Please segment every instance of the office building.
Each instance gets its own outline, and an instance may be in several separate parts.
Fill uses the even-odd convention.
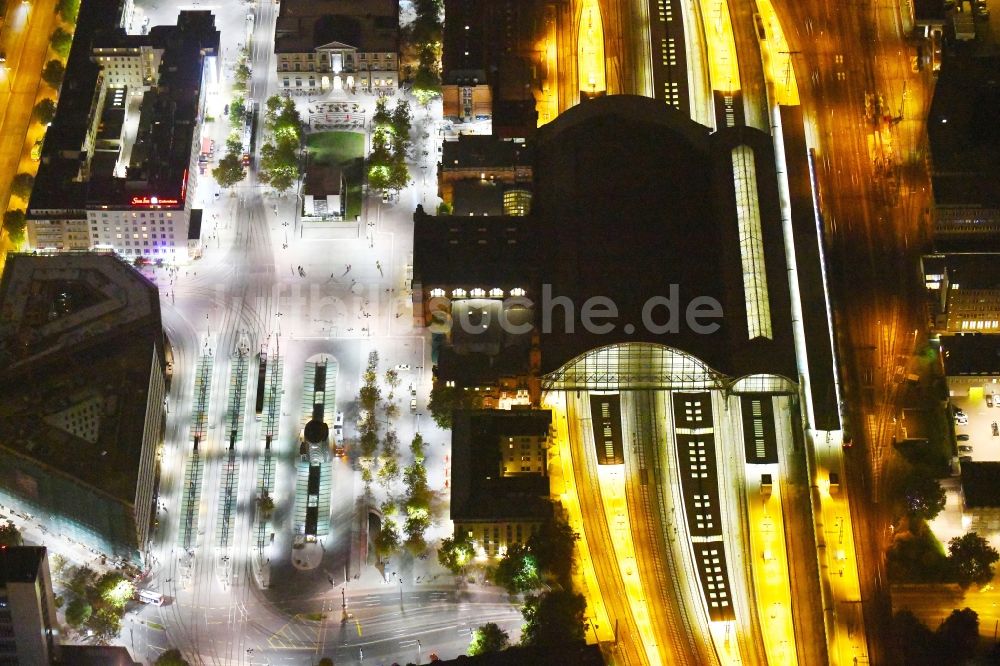
[[[110,249],[130,260],[180,263],[197,254],[201,238],[191,235],[201,211],[193,206],[197,189],[197,164],[205,98],[218,79],[219,34],[208,11],[181,11],[176,26],[155,26],[145,35],[128,35],[120,28],[102,32],[102,19],[117,8],[116,2],[94,0],[83,4],[55,117],[42,146],[41,161],[27,211],[28,246],[39,251]]]
[[[0,664],[15,666],[40,666],[57,661],[60,655],[58,623],[50,576],[46,549],[42,547],[16,546],[2,546],[0,550]]]
[[[466,535],[481,553],[489,556],[500,555],[511,544],[524,542],[554,513],[549,497],[547,454],[550,439],[551,411],[516,409],[512,410],[488,410],[456,411],[453,416],[452,443],[452,477],[450,518],[455,522],[455,535]]]
[[[154,514],[157,477],[156,452],[162,441],[166,397],[164,345],[157,288],[114,252],[46,255],[8,255],[0,288],[0,406],[0,502],[30,516],[49,530],[108,556],[131,562],[143,560]]]

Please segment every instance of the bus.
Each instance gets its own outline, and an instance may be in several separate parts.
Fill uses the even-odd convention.
[[[160,593],[150,590],[139,590],[138,595],[139,601],[146,604],[150,604],[158,606],[162,606],[164,602],[164,596]]]

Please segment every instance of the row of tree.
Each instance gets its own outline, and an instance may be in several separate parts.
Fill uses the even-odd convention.
[[[939,448],[925,444],[915,445],[908,442],[897,445],[897,450],[901,457],[899,472],[890,483],[890,493],[896,519],[893,541],[887,553],[888,572],[891,579],[898,582],[955,582],[965,590],[972,585],[985,585],[993,579],[993,566],[1000,558],[1000,554],[983,538],[974,532],[950,539],[946,550],[934,535],[928,525],[945,507],[946,495],[938,479],[948,471],[948,461]]]
[[[389,390],[384,400],[379,380],[378,353],[374,350],[370,353],[362,379],[358,400],[360,409],[358,423],[361,474],[367,497],[372,495],[372,484],[376,479],[386,492],[387,499],[379,505],[383,516],[380,530],[373,540],[379,560],[385,560],[404,547],[414,556],[422,554],[427,548],[425,534],[430,525],[433,494],[428,485],[426,472],[424,442],[419,433],[414,436],[409,446],[412,462],[404,467],[400,465],[399,439],[391,423],[398,414],[395,393],[400,383],[398,371],[391,368],[384,373],[384,381]],[[379,414],[385,417],[386,433],[380,438]],[[397,493],[400,480],[403,488]]]
[[[440,66],[442,50],[443,12],[443,0],[415,0],[416,17],[409,37],[416,52],[418,63],[411,85],[412,93],[424,107],[431,99],[441,94],[441,85]]]
[[[399,190],[406,186],[409,181],[409,173],[405,161],[410,142],[411,117],[409,104],[403,100],[398,101],[392,112],[388,110],[386,97],[380,97],[376,104],[376,109],[372,119],[372,146],[368,161],[368,181],[370,189],[380,191]]]
[[[300,175],[300,152],[303,133],[302,120],[291,98],[274,95],[265,100],[265,128],[268,134],[268,138],[261,148],[258,178],[262,183],[269,184],[279,192],[285,192],[298,182]]]
[[[938,666],[951,664],[996,663],[1000,660],[1000,650],[995,643],[979,662],[973,660],[979,650],[980,641],[978,613],[967,607],[961,610],[955,609],[933,632],[909,611],[900,611],[892,618],[892,640],[894,653],[898,656],[897,663],[913,666]]]

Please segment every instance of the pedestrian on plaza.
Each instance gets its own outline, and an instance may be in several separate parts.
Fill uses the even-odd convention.
[[[376,261],[376,266],[380,273],[380,276],[384,277],[383,270],[382,272],[382,267],[380,261]]]

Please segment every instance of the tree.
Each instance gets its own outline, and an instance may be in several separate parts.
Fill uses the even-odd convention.
[[[323,657],[323,658],[319,660],[317,666],[334,666],[334,662],[331,658],[327,657]]]
[[[271,95],[265,102],[265,123],[269,131],[273,131],[275,125],[278,117],[284,107],[284,103],[282,97],[278,95]]]
[[[121,628],[121,612],[110,608],[102,608],[95,611],[90,617],[85,626],[90,630],[94,632],[93,639],[97,644],[107,644],[116,638],[120,632]]]
[[[359,401],[364,409],[370,413],[374,412],[377,405],[381,398],[381,390],[377,385],[365,383],[361,388],[359,394]]]
[[[392,114],[390,122],[396,137],[404,141],[408,141],[408,138],[411,127],[411,112],[409,104],[404,99],[397,102]]]
[[[22,535],[16,526],[9,520],[5,523],[0,525],[0,546],[19,546],[23,545]]]
[[[20,209],[13,209],[5,212],[3,218],[3,228],[7,233],[13,243],[20,244],[24,239],[24,234],[26,227],[26,223],[25,212]]]
[[[75,628],[80,626],[88,621],[92,613],[92,608],[85,598],[75,597],[68,604],[65,615],[67,624]]]
[[[398,550],[400,546],[401,539],[396,522],[389,518],[384,518],[379,532],[375,537],[374,542],[376,553],[380,559],[385,559]]]
[[[438,550],[438,560],[441,565],[456,575],[463,573],[468,564],[473,560],[475,553],[473,544],[468,539],[467,534],[463,532],[451,537],[443,539]]]
[[[978,614],[967,607],[961,610],[955,609],[941,624],[936,633],[939,644],[939,652],[942,657],[947,656],[948,662],[958,664],[964,663],[975,655],[979,641],[979,625]]]
[[[41,78],[54,89],[58,89],[65,74],[65,68],[61,62],[57,60],[51,60],[46,63],[41,74]]]
[[[219,162],[218,166],[212,169],[212,175],[221,188],[230,188],[242,181],[246,176],[246,171],[243,166],[241,156],[229,151]]]
[[[424,442],[421,435],[418,433],[413,436],[410,446],[410,450],[416,463],[424,463],[425,457]]]
[[[234,68],[234,90],[246,90],[246,85],[251,75],[251,71],[246,59],[241,57]]]
[[[539,568],[551,572],[564,588],[571,587],[571,579],[574,551],[574,546],[578,536],[566,522],[560,518],[553,517],[545,521],[537,531],[529,537],[527,545],[531,553],[536,557]]]
[[[450,429],[452,425],[452,412],[457,409],[476,409],[480,407],[482,401],[478,396],[459,387],[440,385],[435,385],[431,392],[428,406],[435,423],[443,429]]]
[[[359,441],[362,457],[367,458],[374,458],[378,445],[378,436],[377,429],[367,426],[362,429]],[[369,418],[366,423],[374,422],[374,418]]]
[[[410,175],[405,161],[403,151],[397,150],[393,155],[392,159],[389,166],[388,183],[388,188],[394,190],[400,190],[406,187],[409,182]]]
[[[388,111],[387,104],[387,98],[381,95],[376,101],[376,106],[372,118],[372,123],[374,128],[383,129],[390,127],[392,123],[392,114]]]
[[[273,498],[266,491],[258,498],[257,502],[261,517],[264,520],[269,519],[273,513],[275,506]]]
[[[385,381],[390,387],[390,388],[394,389],[398,387],[400,383],[400,379],[398,370],[394,368],[391,368],[386,370],[384,375]]]
[[[11,191],[15,194],[23,199],[27,199],[31,192],[34,182],[34,177],[28,173],[23,172],[18,174],[11,180]]]
[[[425,106],[434,98],[441,94],[441,81],[440,76],[435,68],[425,65],[422,58],[412,84],[411,89],[421,106]]]
[[[56,9],[63,21],[68,24],[75,24],[76,22],[80,4],[80,0],[59,0]]]
[[[386,487],[387,487],[400,478],[400,471],[398,461],[394,458],[389,458],[382,463],[377,473],[379,481]]]
[[[937,642],[933,633],[910,611],[900,611],[892,618],[891,637],[896,654],[901,655],[900,663],[915,666],[931,666],[941,663],[937,654]]]
[[[474,656],[502,651],[509,647],[509,636],[507,632],[503,630],[495,623],[487,623],[475,629],[472,633],[472,638],[467,653],[470,656]]]
[[[243,143],[242,138],[238,132],[234,130],[228,136],[225,144],[227,153],[231,153],[241,155],[243,151]]]
[[[40,123],[44,125],[51,123],[55,115],[57,107],[56,103],[52,99],[46,98],[36,104],[33,111],[33,117]]]
[[[51,34],[50,39],[50,44],[54,52],[58,54],[62,58],[66,58],[69,54],[72,43],[73,36],[69,33],[58,26]]]
[[[539,570],[537,559],[525,544],[511,544],[505,553],[491,573],[491,578],[494,583],[503,587],[511,594],[517,594],[535,589],[540,585]]]
[[[525,621],[522,631],[521,645],[551,647],[562,645],[568,642],[578,642],[584,640],[584,616],[586,604],[584,596],[565,590],[554,590],[537,597],[529,596],[521,610]]]
[[[911,516],[930,521],[944,509],[946,500],[945,492],[938,481],[920,470],[915,469],[906,475],[902,483],[903,493],[906,510]]]
[[[244,98],[240,96],[236,96],[229,105],[229,117],[231,125],[236,126],[242,126],[246,111],[246,106]]]
[[[429,510],[431,495],[427,482],[426,469],[422,463],[415,462],[405,467],[403,471],[403,482],[406,489],[406,495],[404,503],[407,511],[421,509],[425,511]]]
[[[155,666],[189,666],[189,662],[184,659],[179,649],[170,649],[163,653],[155,662]]]
[[[949,563],[954,573],[956,581],[962,589],[967,589],[971,584],[975,583],[981,586],[990,582],[993,577],[993,564],[1000,558],[1000,554],[983,538],[974,532],[970,532],[960,537],[956,537],[950,540],[948,548],[949,552]]]
[[[287,141],[280,141],[276,143],[267,142],[261,148],[260,164],[258,177],[261,182],[269,184],[279,192],[283,192],[291,188],[299,176],[297,150],[297,145]]]

